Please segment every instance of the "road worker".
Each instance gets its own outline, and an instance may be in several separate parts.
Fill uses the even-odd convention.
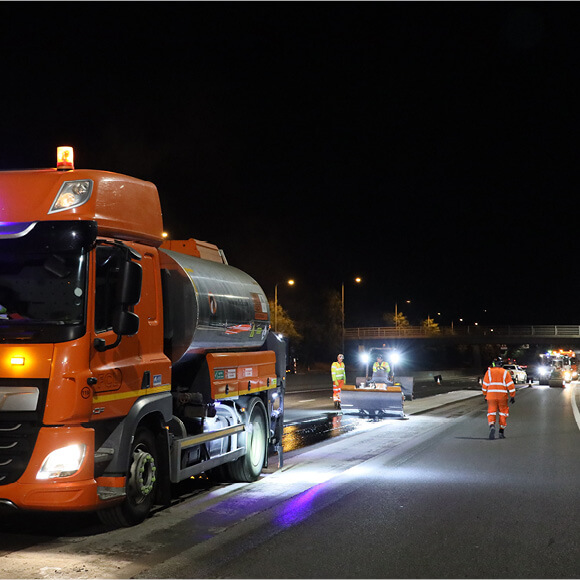
[[[333,362],[331,366],[331,372],[333,387],[333,400],[335,408],[340,409],[341,407],[341,390],[344,385],[346,378],[346,374],[344,362],[344,354],[338,354],[337,361]]]
[[[388,362],[383,360],[383,356],[379,354],[376,361],[373,365],[373,378],[379,378],[381,377],[388,378],[391,370]]]
[[[515,401],[515,387],[509,371],[499,366],[494,362],[488,369],[485,374],[482,384],[482,392],[488,404],[488,411],[487,416],[489,428],[489,439],[495,439],[495,433],[496,413],[499,413],[499,438],[504,439],[505,435],[504,431],[506,427],[509,414],[508,397],[512,405]]]

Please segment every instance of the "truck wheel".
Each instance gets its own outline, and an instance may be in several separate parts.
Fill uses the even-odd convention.
[[[113,527],[129,527],[140,523],[145,520],[154,504],[158,484],[156,474],[158,456],[153,434],[147,428],[139,428],[135,434],[131,451],[131,461],[127,475],[126,496],[122,503],[98,512],[99,518],[105,525]]]
[[[252,408],[247,428],[247,450],[246,454],[228,465],[230,475],[233,480],[241,482],[253,482],[258,478],[262,470],[265,461],[268,440],[267,431],[266,411],[260,400]]]

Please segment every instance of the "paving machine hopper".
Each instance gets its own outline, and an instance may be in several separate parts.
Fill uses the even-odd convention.
[[[341,391],[341,407],[343,412],[351,410],[357,411],[362,414],[367,414],[371,416],[382,415],[397,415],[405,418],[403,408],[404,396],[400,385],[383,383],[374,383],[369,385],[363,384],[359,385],[344,385]]]

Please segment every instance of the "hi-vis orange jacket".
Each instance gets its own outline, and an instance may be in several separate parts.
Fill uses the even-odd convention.
[[[482,385],[482,389],[484,396],[489,400],[496,400],[507,399],[509,393],[510,398],[515,396],[515,387],[510,374],[508,371],[500,367],[490,367],[485,374]]]

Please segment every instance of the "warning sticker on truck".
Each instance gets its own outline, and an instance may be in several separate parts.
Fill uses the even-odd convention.
[[[250,293],[254,304],[254,315],[256,320],[268,320],[268,304],[265,298],[262,294],[254,293]]]

